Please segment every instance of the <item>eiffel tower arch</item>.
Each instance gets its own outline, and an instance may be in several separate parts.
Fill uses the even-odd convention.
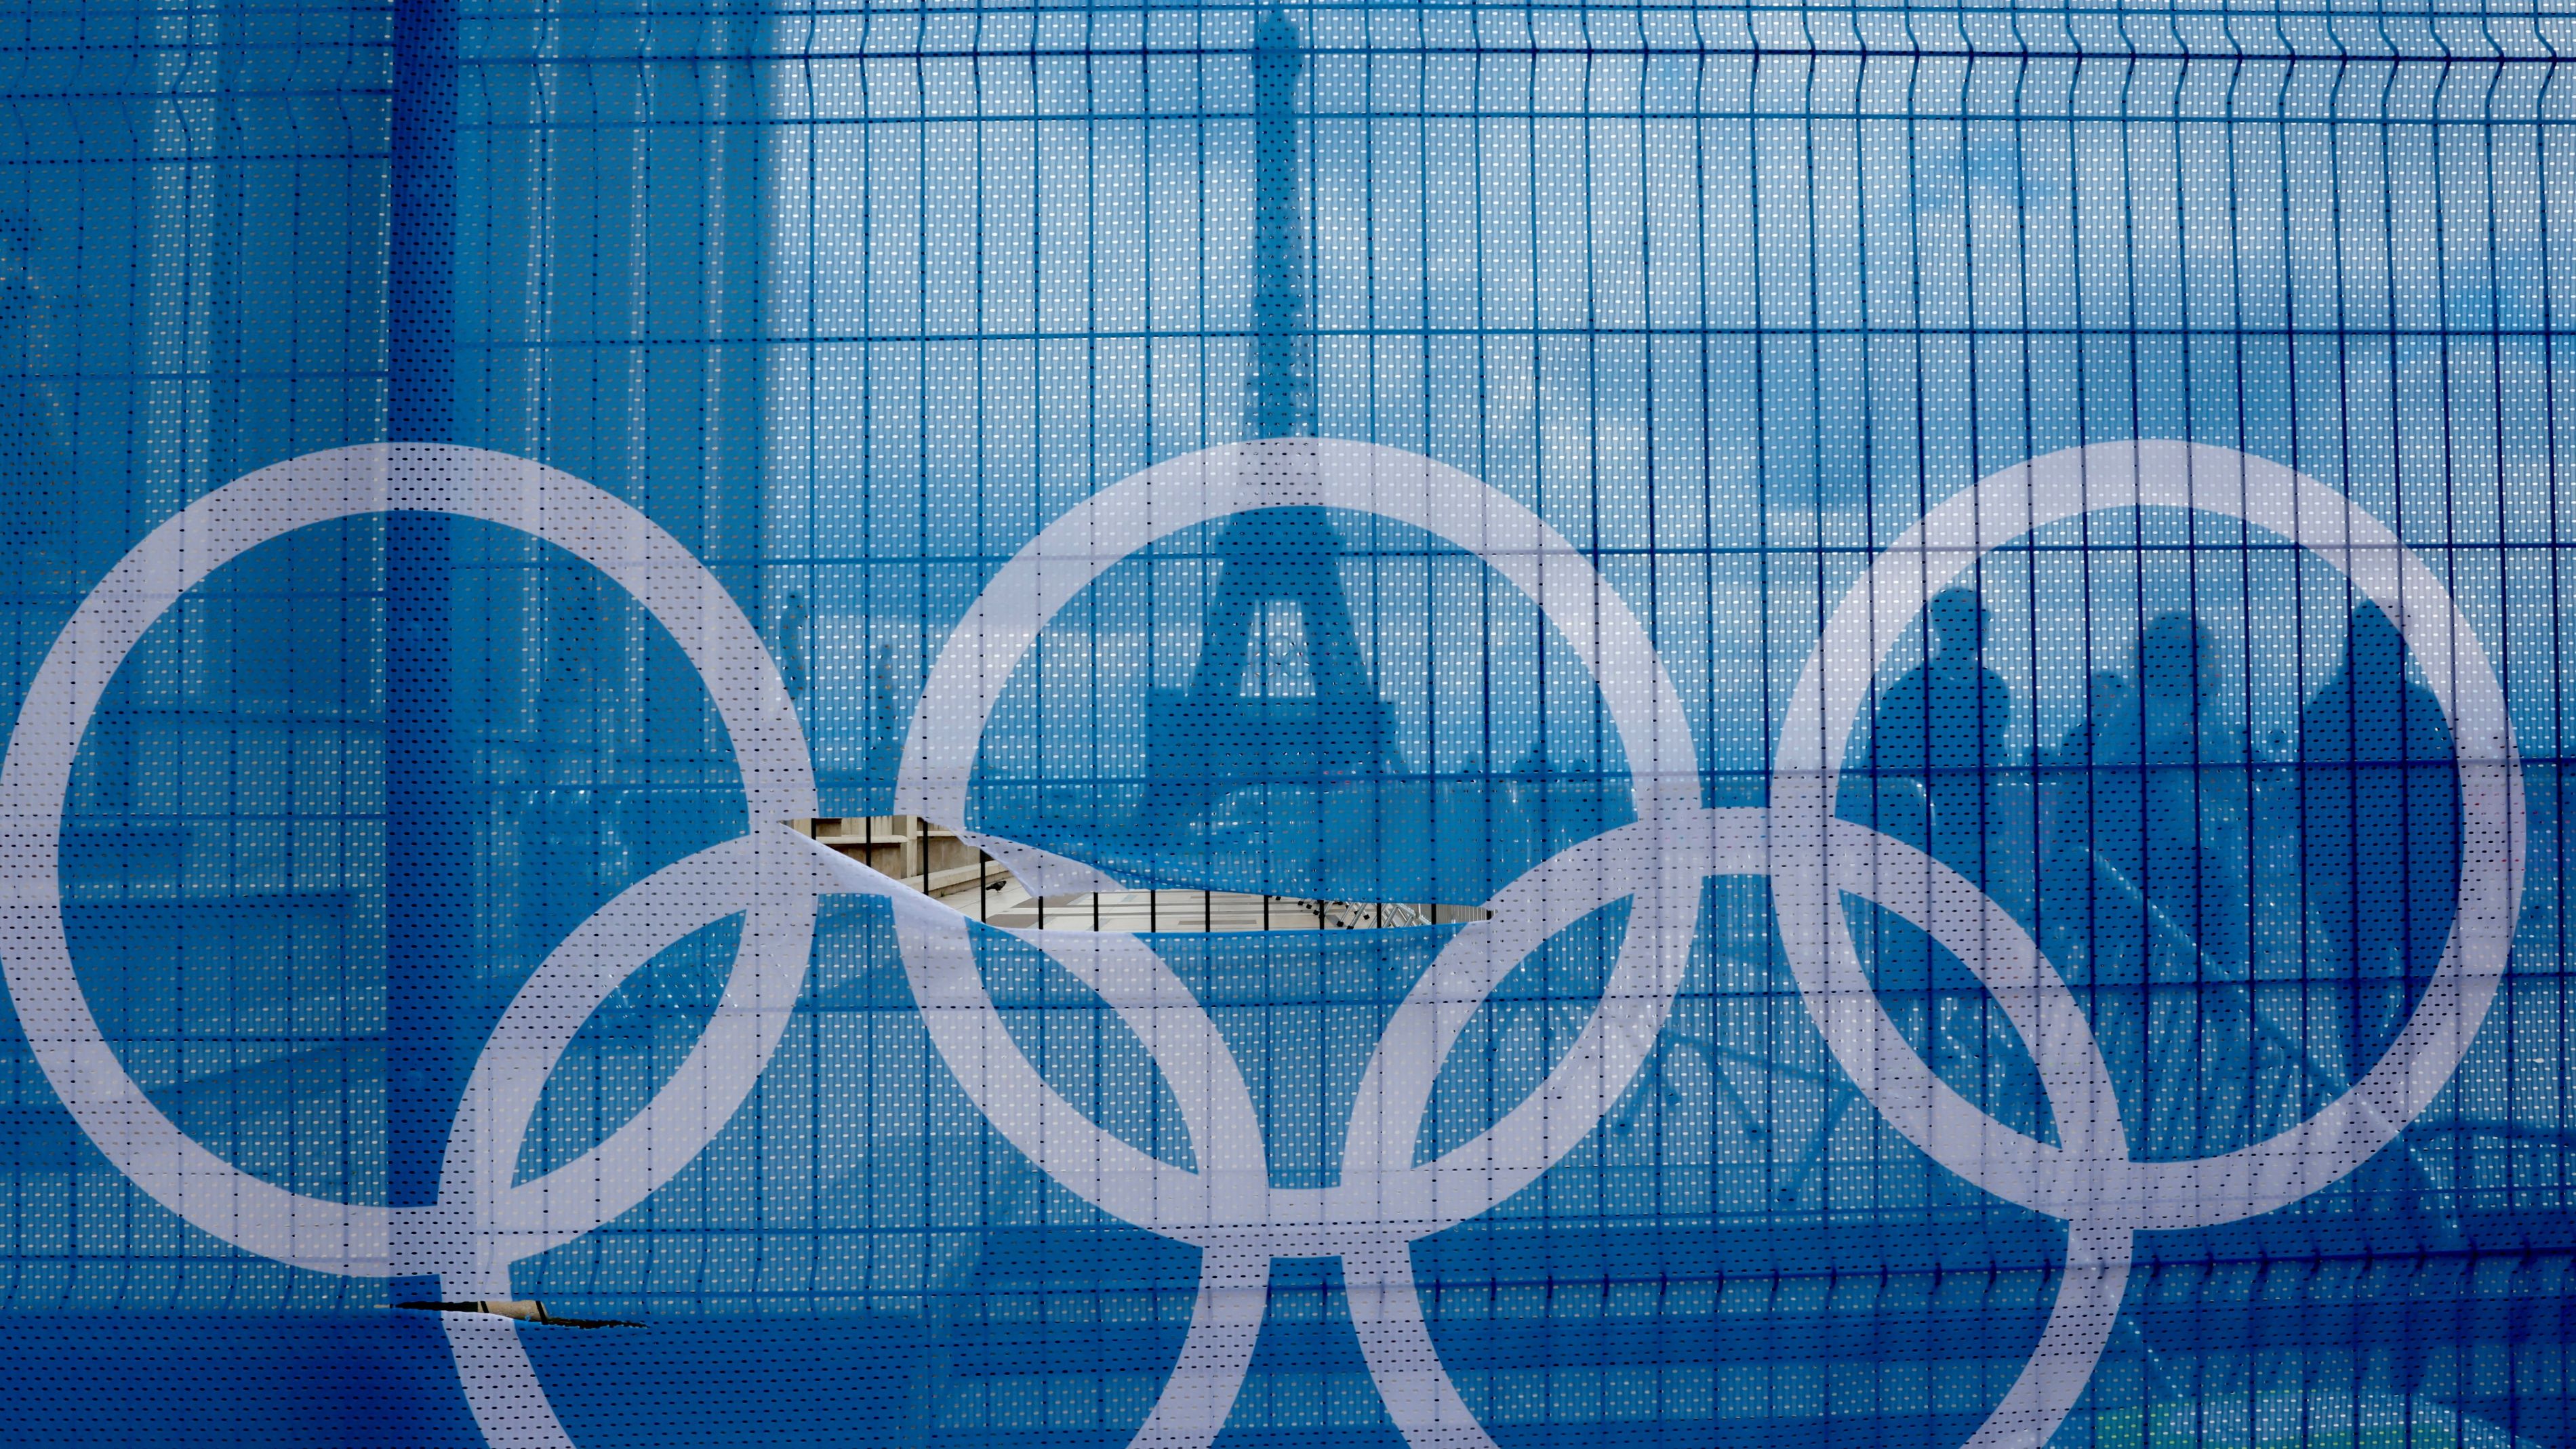
[[[1381,774],[1391,761],[1391,713],[1368,675],[1339,571],[1344,544],[1324,509],[1294,508],[1240,515],[1226,525],[1216,544],[1217,574],[1196,664],[1185,689],[1155,691],[1149,705],[1147,827],[1166,847],[1200,823],[1227,794],[1259,786],[1317,793],[1335,783]],[[1255,48],[1255,334],[1246,408],[1247,437],[1313,437],[1317,431],[1313,339],[1296,103],[1305,50],[1296,26],[1275,6],[1261,20]]]

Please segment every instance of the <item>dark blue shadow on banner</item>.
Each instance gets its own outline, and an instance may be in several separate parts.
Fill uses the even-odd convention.
[[[432,1315],[385,1311],[347,1313],[0,1314],[0,1402],[8,1405],[10,1443],[128,1449],[152,1446],[462,1445],[480,1443],[445,1339]],[[909,1437],[923,1355],[918,1319],[847,1316],[673,1319],[632,1330],[521,1329],[520,1334],[560,1420],[579,1449],[672,1444],[896,1445]]]

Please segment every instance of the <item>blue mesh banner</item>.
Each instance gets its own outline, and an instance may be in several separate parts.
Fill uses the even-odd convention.
[[[2576,1449],[2576,1156],[2559,821],[2576,449],[2576,19],[2553,6],[846,5],[105,0],[0,11],[0,1398],[26,1444],[1539,1449],[1552,1446]]]

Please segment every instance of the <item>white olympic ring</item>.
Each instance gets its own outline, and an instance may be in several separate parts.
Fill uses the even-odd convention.
[[[2438,1094],[2494,997],[2519,897],[2522,818],[2518,758],[2492,669],[2438,582],[2391,534],[2319,483],[2225,450],[2134,443],[2070,451],[2006,471],[1937,508],[1856,585],[1801,675],[1767,810],[1702,808],[1692,732],[1644,628],[1577,550],[1525,508],[1470,476],[1394,448],[1284,439],[1210,450],[1131,476],[1051,524],[988,584],[934,665],[908,743],[895,808],[962,823],[968,778],[1002,687],[1058,609],[1154,538],[1254,508],[1316,503],[1402,521],[1470,551],[1526,592],[1599,682],[1631,767],[1637,821],[1560,852],[1493,896],[1487,920],[1459,929],[1397,1010],[1367,1065],[1334,1187],[1273,1190],[1251,1095],[1211,1018],[1144,939],[1117,932],[1012,931],[1085,980],[1138,1036],[1179,1101],[1199,1171],[1180,1170],[1127,1146],[1057,1095],[1011,1040],[975,968],[969,919],[772,823],[815,813],[804,734],[764,646],[713,574],[632,507],[555,470],[505,455],[438,445],[370,445],[279,463],[206,496],[147,537],[87,598],[31,685],[0,781],[0,929],[9,987],[41,1065],[83,1129],[147,1194],[226,1242],[301,1266],[342,1273],[438,1272],[447,1298],[507,1295],[510,1264],[581,1236],[640,1202],[714,1139],[768,1064],[802,983],[818,895],[853,890],[889,902],[916,1002],[945,1063],[999,1132],[1057,1181],[1115,1217],[1203,1248],[1200,1293],[1177,1367],[1135,1443],[1205,1446],[1223,1424],[1248,1368],[1275,1256],[1338,1255],[1362,1348],[1392,1417],[1415,1446],[1492,1444],[1438,1362],[1412,1281],[1410,1243],[1481,1213],[1532,1182],[1595,1129],[1647,1058],[1681,983],[1707,877],[1768,873],[1801,988],[1831,1048],[1876,1107],[1925,1152],[1982,1189],[2070,1223],[2069,1264],[2039,1346],[1971,1445],[2042,1444],[2080,1394],[2116,1320],[2135,1230],[2232,1220],[2321,1189],[2385,1144]],[[177,596],[250,547],[311,523],[398,508],[446,512],[511,526],[566,548],[631,590],[697,665],[742,757],[752,828],[634,884],[573,931],[515,996],[470,1076],[433,1207],[397,1211],[302,1197],[231,1167],[179,1133],[124,1072],[81,996],[63,936],[56,857],[69,765],[100,696],[134,642]],[[2388,1058],[2345,1098],[2273,1142],[2201,1163],[2130,1163],[2106,1066],[2072,994],[2010,915],[1942,863],[1830,812],[1843,741],[1884,652],[1932,592],[2001,541],[2083,511],[2165,504],[2229,513],[2327,553],[2402,625],[2460,740],[2464,863],[2458,921],[2432,986]],[[682,1067],[633,1121],[573,1163],[516,1184],[517,1150],[547,1079],[580,1026],[631,972],[691,931],[738,913],[746,923],[722,1004]],[[1417,1167],[1412,1147],[1448,1047],[1514,965],[1575,919],[1636,898],[1601,1006],[1538,1090],[1477,1138]],[[1910,918],[1976,972],[2031,1049],[2061,1141],[2052,1147],[2008,1130],[1944,1085],[1902,1040],[1861,970],[1837,901],[1847,891]],[[508,1319],[443,1314],[477,1424],[495,1445],[569,1445]],[[1116,888],[1094,869],[1010,841],[972,835],[1039,893]],[[2251,1160],[2281,1149],[2314,1156],[2282,1170]]]
[[[817,798],[804,734],[766,648],[721,584],[675,539],[624,502],[551,468],[508,455],[443,445],[371,444],[313,454],[261,469],[198,500],[146,536],[85,597],[30,683],[0,776],[0,965],[31,1049],[73,1119],[127,1179],[184,1220],[234,1246],[307,1269],[358,1276],[437,1272],[449,1297],[506,1296],[508,1263],[609,1221],[643,1199],[693,1159],[747,1097],[784,1033],[809,960],[816,896],[794,834],[775,822],[811,815]],[[399,509],[445,513],[508,526],[563,548],[623,585],[676,640],[707,686],[740,758],[752,831],[633,886],[558,948],[513,1001],[472,1076],[449,1142],[436,1206],[405,1211],[294,1194],[228,1164],[180,1132],[125,1071],[82,995],[65,940],[58,869],[59,826],[73,763],[97,703],[135,643],[182,594],[249,549],[305,526]],[[663,918],[642,921],[618,938],[600,925],[664,903],[693,907],[688,890],[730,891],[718,916],[746,916],[734,970],[712,1021],[676,1072],[634,1119],[578,1160],[529,1183],[513,1185],[519,1137],[562,1047],[616,982],[680,936]],[[463,1376],[486,1435],[504,1442],[486,1398],[534,1377],[517,1342],[461,1315],[444,1315],[461,1359],[489,1359],[496,1377]],[[536,1418],[533,1443],[563,1442],[539,1391]],[[639,949],[630,966],[600,967],[601,949]],[[483,1127],[510,1120],[507,1146]]]

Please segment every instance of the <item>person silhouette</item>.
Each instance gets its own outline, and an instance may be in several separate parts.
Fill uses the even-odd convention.
[[[808,689],[807,661],[811,616],[801,592],[790,592],[782,605],[777,623],[777,661],[783,683],[790,698],[803,699]]]
[[[2019,851],[1995,838],[2005,814],[1996,787],[2004,765],[2013,697],[2004,679],[1982,662],[1989,614],[1975,590],[1961,586],[1939,593],[1926,608],[1926,658],[1879,696],[1841,792],[1840,812],[1927,852],[2022,915],[2031,874]],[[1982,1083],[1981,1103],[2000,1120],[2033,1131],[2044,1121],[2038,1078],[2025,1059],[2005,1064],[1998,1052],[2011,1035],[1982,988],[1923,933],[1882,911],[1863,911],[1854,921],[1854,936],[1895,1021],[1953,1084]]]
[[[2136,717],[2143,811],[2142,878],[2149,900],[2174,918],[2196,946],[2202,964],[2194,979],[2214,967],[2223,979],[2242,980],[2251,953],[2248,930],[2250,757],[2245,736],[2224,719],[2218,655],[2208,631],[2188,614],[2161,615],[2142,635],[2138,652],[2140,706]]]
[[[2405,639],[2377,604],[2365,601],[2352,611],[2343,666],[2307,704],[2301,718],[2300,765],[2301,860],[2311,926],[2312,957],[2344,991],[2346,1082],[2358,1080],[2379,1059],[2403,1025],[2409,1003],[2430,976],[2450,931],[2456,899],[2459,789],[2452,733],[2438,700],[2407,677]]]
[[[1994,773],[2002,767],[2012,707],[2010,686],[1981,660],[1989,614],[1974,589],[1958,586],[1935,596],[1927,610],[1928,657],[1882,695],[1871,715],[1862,759],[1869,786],[1868,823],[1924,850],[1973,880],[1983,880]]]
[[[2329,1092],[2361,1079],[2394,1041],[2437,962],[2453,923],[2459,853],[2459,786],[2452,731],[2437,699],[2408,678],[2406,640],[2381,607],[2366,600],[2351,611],[2343,666],[2302,710],[2297,786],[2301,869],[2309,924],[2307,979],[2342,997],[2343,1061],[2311,1064],[2310,1071],[2342,1069],[2344,1082],[2320,1084]],[[2378,1243],[2446,1254],[2460,1247],[2459,1224],[2437,1207],[2432,1181],[2403,1147],[2382,1152],[2351,1174],[2339,1190],[2347,1209]],[[2400,1391],[2416,1390],[2428,1372],[2427,1344],[2398,1343],[2385,1368]]]
[[[2210,633],[2191,614],[2167,613],[2147,624],[2136,647],[2137,698],[2095,747],[2092,842],[2096,952],[2091,968],[2096,1028],[2117,1079],[2138,1084],[2130,1106],[2142,1156],[2170,1158],[2241,1146],[2253,1088],[2253,1021],[2246,983],[2250,965],[2250,749],[2226,707],[2221,659]]]
[[[2089,676],[2086,715],[2043,760],[2040,807],[2042,876],[2038,935],[2045,955],[2072,979],[2089,978],[2096,958],[2136,954],[2114,949],[2123,920],[2114,903],[2097,902],[2093,874],[2094,829],[2101,802],[2097,794],[2097,770],[2112,763],[2106,751],[2116,742],[2123,719],[2136,708],[2135,693],[2126,677],[2105,669]]]
[[[2063,740],[2059,748],[2060,759],[2069,764],[2089,763],[2097,741],[2111,735],[2134,706],[2133,692],[2129,680],[2115,671],[2103,670],[2091,674],[2088,684],[2086,717]]]

